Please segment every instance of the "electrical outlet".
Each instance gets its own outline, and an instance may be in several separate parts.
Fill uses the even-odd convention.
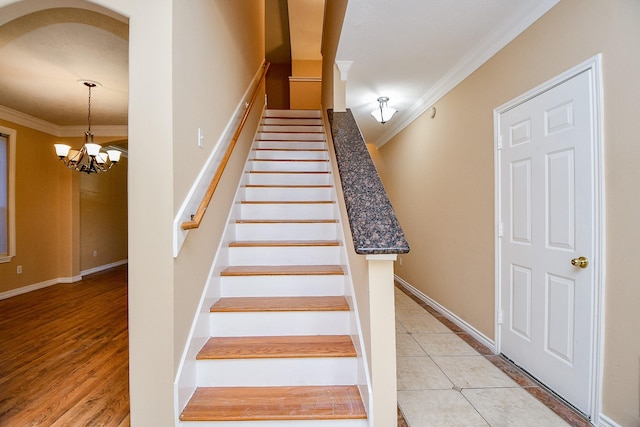
[[[23,271],[22,266],[23,265],[18,265],[17,268],[17,274],[22,274]]]
[[[93,257],[97,257],[98,253],[97,250],[94,250],[93,253]]]
[[[398,257],[399,263],[400,267],[401,266],[403,265],[403,261],[402,257]]]

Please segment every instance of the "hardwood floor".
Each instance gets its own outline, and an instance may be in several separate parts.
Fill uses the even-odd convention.
[[[60,284],[0,301],[0,426],[129,426],[129,412],[127,291],[127,265],[87,276],[80,283]]]

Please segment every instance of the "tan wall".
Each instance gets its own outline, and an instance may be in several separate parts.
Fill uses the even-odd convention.
[[[640,264],[634,261],[639,255],[640,227],[638,223],[640,204],[635,183],[640,182],[640,145],[636,143],[640,132],[638,120],[634,117],[640,109],[640,81],[636,78],[640,64],[640,50],[636,47],[640,36],[640,2],[633,0],[562,0],[559,4],[436,104],[437,114],[435,120],[423,115],[381,149],[386,187],[411,245],[411,253],[402,256],[403,266],[396,265],[398,275],[490,337],[494,337],[494,256],[493,109],[573,66],[599,53],[603,54],[606,245],[604,381],[603,388],[603,413],[622,426],[640,426],[640,362],[640,336],[633,325],[640,324],[640,287],[636,285],[640,276]]]
[[[83,137],[73,138],[60,138],[20,125],[2,120],[0,125],[16,130],[16,255],[11,262],[0,264],[0,292],[13,291],[26,286],[56,283],[60,280],[67,281],[77,279],[82,271],[127,259],[127,214],[126,159],[115,169],[104,175],[82,175],[68,170],[58,161],[53,147],[54,143],[67,143],[75,147],[83,144]],[[22,266],[23,274],[17,274],[17,266]],[[105,139],[96,138],[96,142],[104,143]],[[98,250],[98,256],[93,257],[93,250]]]
[[[187,191],[216,142],[222,134],[264,60],[264,0],[254,0],[241,2],[200,0],[189,3],[188,7],[174,8],[174,53],[179,60],[175,61],[173,82],[175,110],[174,115],[174,161],[176,210],[187,195]],[[200,229],[191,231],[175,263],[174,286],[181,291],[175,294],[175,332],[174,363],[177,368],[212,263],[222,235],[247,155],[255,133],[264,101],[264,86],[256,99],[257,106],[237,146],[211,203]],[[204,127],[205,149],[197,148],[195,135],[197,127]],[[192,31],[197,27],[202,31]]]
[[[267,98],[268,108],[273,109],[289,109],[290,105],[289,78],[291,75],[291,64],[276,64],[272,63],[268,71],[266,85]]]
[[[290,109],[320,109],[321,103],[322,81],[321,82],[322,72],[322,61],[310,60],[292,60],[292,74],[290,82]]]
[[[322,60],[292,60],[292,76],[301,77],[322,77]]]
[[[73,179],[77,179],[65,168],[59,164],[52,145],[58,141],[54,136],[0,119],[1,126],[16,130],[16,177],[15,202],[16,256],[9,263],[0,263],[0,293],[35,284],[79,275],[78,262],[72,259],[74,246],[79,243],[74,239],[72,217],[74,199],[78,197],[73,191]],[[17,265],[22,266],[22,274],[17,274]]]
[[[302,81],[290,80],[290,109],[315,110],[320,109],[321,103],[320,104],[322,85],[321,81]]]
[[[324,110],[334,108],[334,77],[335,59],[337,48],[347,6],[347,0],[326,0],[325,5],[325,19],[323,31],[322,52],[323,59],[322,64],[322,84],[321,103]]]
[[[79,216],[80,226],[80,246],[79,250],[80,266],[80,271],[85,271],[117,262],[127,260],[128,255],[127,250],[128,223],[127,212],[127,174],[128,162],[126,157],[122,156],[120,161],[107,174],[80,174],[79,190],[80,194],[80,212]],[[95,141],[105,146],[106,142],[96,137]],[[79,140],[72,146],[78,146],[83,142]]]

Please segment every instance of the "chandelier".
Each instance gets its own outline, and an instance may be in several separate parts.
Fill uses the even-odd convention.
[[[393,115],[398,111],[392,107],[388,107],[387,103],[390,99],[387,97],[378,97],[377,100],[379,104],[379,107],[373,110],[371,114],[377,121],[383,124],[390,120]]]
[[[82,83],[88,87],[88,129],[85,133],[85,143],[79,150],[73,149],[68,145],[64,144],[54,144],[57,156],[64,164],[69,169],[80,172],[85,172],[88,174],[102,172],[106,172],[116,165],[120,158],[121,152],[117,150],[113,150],[101,151],[101,146],[93,141],[93,134],[91,131],[91,89],[97,86],[97,82],[85,81]]]

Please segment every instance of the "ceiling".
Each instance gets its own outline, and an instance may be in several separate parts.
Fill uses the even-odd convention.
[[[72,8],[55,8],[28,14],[0,25],[0,57],[11,59],[0,61],[0,104],[4,107],[44,121],[59,127],[82,125],[86,127],[88,119],[88,88],[81,83],[85,80],[97,81],[101,84],[92,90],[91,125],[127,125],[128,104],[128,24],[94,11]]]
[[[336,59],[352,63],[347,74],[347,107],[352,109],[367,141],[382,144],[428,108],[440,97],[559,1],[547,0],[349,0]],[[56,127],[87,126],[87,89],[80,81],[91,80],[102,83],[92,91],[91,125],[125,126],[127,122],[128,76],[128,28],[125,22],[94,11],[69,8],[54,8],[8,20],[0,15],[0,57],[12,59],[0,62],[0,112],[22,114],[36,118]],[[319,52],[321,40],[303,41],[301,37],[318,38],[317,31],[305,36],[305,26],[299,27],[291,26],[294,56],[306,55],[297,52]],[[389,104],[400,111],[385,125],[377,124],[369,114],[379,96],[389,96]],[[323,11],[317,7],[325,0],[290,0],[288,15],[305,17],[305,8],[317,19]],[[282,0],[276,0],[273,11],[287,17]]]

